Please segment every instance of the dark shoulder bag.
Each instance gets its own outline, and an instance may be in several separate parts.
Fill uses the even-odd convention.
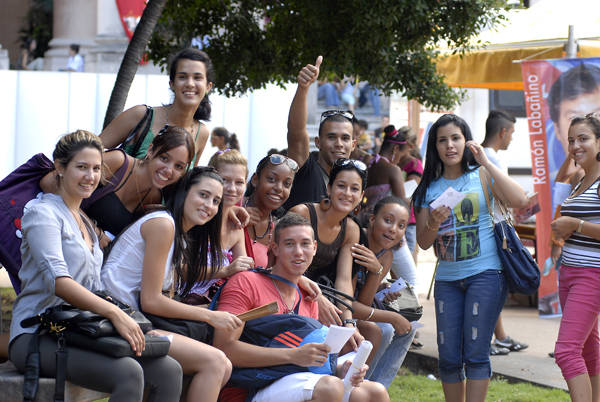
[[[38,329],[31,341],[27,356],[24,376],[23,393],[25,401],[34,401],[38,386],[40,365],[39,344],[39,335],[47,333],[57,338],[56,364],[55,401],[64,401],[64,383],[66,379],[67,345],[100,353],[117,358],[124,357],[136,357],[128,341],[120,336],[109,319],[91,311],[83,310],[67,304],[63,304],[48,308],[44,313],[22,320],[20,325],[24,328],[39,325]],[[141,357],[161,357],[167,355],[170,347],[170,341],[164,338],[145,334],[145,347]],[[152,329],[152,324],[140,312],[121,302],[105,292],[96,292],[96,295],[116,305],[132,317],[145,333]]]
[[[491,189],[491,179],[488,173],[484,168],[480,168],[480,179],[488,210],[492,220],[494,235],[498,250],[498,255],[503,267],[503,271],[507,281],[508,288],[511,293],[520,293],[528,295],[537,292],[540,282],[540,272],[537,264],[526,247],[522,243],[514,227],[511,216],[503,202],[496,195],[494,200],[498,205],[504,219],[499,222],[494,222],[494,212],[489,197],[489,189]]]

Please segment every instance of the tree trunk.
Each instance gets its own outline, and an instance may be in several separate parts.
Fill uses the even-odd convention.
[[[123,111],[130,87],[136,73],[139,64],[158,20],[165,6],[167,0],[149,0],[139,21],[126,51],[119,69],[107,109],[103,125],[103,129],[119,114]]]

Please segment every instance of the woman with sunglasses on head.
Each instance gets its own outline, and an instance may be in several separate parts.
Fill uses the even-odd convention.
[[[247,256],[246,249],[244,231],[236,227],[228,219],[222,219],[220,234],[223,259],[223,268],[215,269],[211,266],[210,279],[198,282],[194,285],[185,301],[189,304],[206,304],[210,302],[213,287],[218,285],[219,279],[228,277],[234,274],[254,267],[254,260]],[[248,171],[246,159],[238,150],[226,149],[215,153],[209,162],[209,166],[214,167],[223,180],[223,198],[222,202],[223,216],[226,216],[230,208],[241,204],[246,187]]]
[[[190,164],[194,156],[194,143],[190,135],[183,129],[176,127],[168,127],[163,133],[155,137],[149,147],[144,159],[140,160],[128,155],[124,151],[117,149],[104,153],[103,164],[107,171],[105,183],[101,183],[91,197],[83,201],[82,208],[99,226],[98,234],[102,249],[106,246],[110,240],[142,214],[144,205],[153,204],[160,204],[162,197],[161,192],[163,188],[179,180]],[[56,170],[44,177],[40,183],[41,188],[46,192],[56,192]]]
[[[79,130],[61,138],[54,149],[53,157],[56,169],[57,192],[44,194],[26,204],[22,221],[22,264],[19,274],[23,287],[13,306],[9,357],[19,371],[24,371],[29,364],[30,343],[35,340],[36,325],[24,329],[21,325],[22,320],[42,314],[47,308],[67,303],[83,310],[89,310],[109,319],[121,336],[128,341],[137,357],[116,358],[81,348],[66,346],[66,380],[91,389],[111,394],[110,401],[142,401],[145,385],[149,386],[148,401],[178,401],[181,390],[182,373],[179,364],[168,356],[157,358],[139,358],[145,347],[145,338],[138,324],[127,314],[115,305],[95,295],[93,291],[101,290],[100,273],[103,255],[91,222],[80,209],[81,201],[92,194],[101,179],[103,146],[97,136],[86,131]],[[39,337],[39,374],[44,377],[57,377],[57,339],[43,332]]]
[[[210,120],[211,108],[208,94],[212,88],[215,76],[211,59],[205,52],[194,48],[186,48],[174,55],[169,65],[169,85],[173,95],[173,103],[151,109],[152,116],[148,131],[137,134],[145,137],[137,153],[131,156],[138,158],[143,158],[152,140],[160,131],[168,126],[177,126],[185,129],[194,137],[195,149],[192,165],[196,166],[204,149],[209,136],[209,131],[202,122]],[[123,143],[146,114],[148,109],[145,105],[138,105],[120,114],[99,135],[106,149],[116,147]],[[133,144],[137,141],[137,137],[127,143],[124,150],[131,155],[134,151]]]
[[[354,274],[353,278],[356,300],[353,304],[354,312],[354,317],[358,318],[358,328],[365,337],[371,341],[374,337],[377,344],[366,378],[381,383],[387,388],[391,385],[410,347],[414,334],[409,321],[396,312],[371,307],[377,291],[390,270],[393,257],[392,251],[402,244],[409,216],[408,205],[404,200],[393,196],[388,196],[379,200],[375,205],[367,223],[366,229],[361,229],[360,244],[355,247]],[[372,323],[376,324],[381,334],[375,333],[371,327]],[[390,293],[388,297],[395,298],[398,294]]]
[[[352,283],[352,262],[353,254],[352,249],[359,241],[359,227],[353,220],[347,218],[359,205],[362,199],[367,177],[367,168],[363,162],[351,159],[340,158],[335,161],[331,170],[327,187],[329,197],[318,203],[306,203],[295,206],[289,211],[297,213],[309,219],[313,228],[317,245],[317,250],[312,262],[305,274],[310,279],[322,284],[330,286],[348,295],[354,295],[354,289]],[[348,326],[356,326],[352,318],[352,310],[342,307],[342,324]],[[335,324],[340,318],[331,317],[320,305],[320,319],[328,324]]]
[[[568,149],[570,157],[585,173],[570,195],[563,201],[560,211],[562,216],[552,222],[551,226],[555,239],[563,243],[559,282],[559,294],[562,311],[561,323],[555,348],[555,359],[567,383],[572,401],[596,401],[600,392],[600,346],[598,332],[598,315],[600,311],[600,118],[592,113],[583,117],[572,118],[568,133]]]
[[[250,240],[250,249],[246,252],[253,257],[255,266],[268,267],[268,251],[274,227],[274,214],[284,203],[288,199],[298,165],[294,160],[279,154],[272,154],[260,160],[255,172],[251,179],[251,188],[245,203],[246,208],[250,214],[250,224],[244,229]]]
[[[507,288],[494,236],[491,215],[487,208],[480,177],[491,179],[490,191],[495,199],[499,197],[511,207],[524,207],[528,201],[522,188],[489,161],[482,147],[472,140],[471,132],[466,122],[458,116],[447,114],[439,118],[431,127],[427,145],[427,157],[423,177],[413,196],[413,201],[417,218],[417,241],[424,250],[434,245],[438,260],[435,285],[435,300],[439,358],[439,369],[446,401],[485,401],[491,372],[489,354],[493,330],[507,294]],[[443,205],[434,209],[429,205],[451,187],[466,197],[452,209]]]
[[[220,235],[221,223],[221,200],[223,192],[223,181],[213,168],[196,167],[191,170],[177,183],[165,192],[166,208],[150,212],[129,226],[116,240],[107,258],[101,274],[103,284],[107,290],[128,304],[139,307],[153,323],[155,334],[171,337],[169,354],[181,364],[184,373],[193,376],[187,392],[187,401],[216,401],[220,390],[228,380],[232,369],[231,364],[222,352],[208,344],[210,337],[209,326],[232,331],[243,323],[233,315],[179,302],[172,297],[186,298],[195,282],[209,279],[209,261],[213,271],[217,271],[222,264]]]

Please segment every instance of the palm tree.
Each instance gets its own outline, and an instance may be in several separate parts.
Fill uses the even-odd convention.
[[[138,66],[143,56],[148,42],[153,32],[157,22],[165,6],[167,0],[149,0],[139,21],[121,63],[111,95],[104,120],[103,129],[119,114],[122,112],[126,101],[131,84],[137,71]]]

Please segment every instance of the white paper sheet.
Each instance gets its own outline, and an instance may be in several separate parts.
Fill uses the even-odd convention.
[[[406,199],[412,196],[418,185],[418,183],[414,180],[409,180],[404,183],[404,187]]]
[[[441,206],[446,206],[452,209],[466,197],[466,195],[457,191],[451,187],[448,187],[439,197],[430,204],[431,209],[435,209]]]
[[[346,343],[355,331],[355,328],[344,327],[332,325],[330,326],[324,343],[331,348],[330,353],[339,353],[341,349]]]

